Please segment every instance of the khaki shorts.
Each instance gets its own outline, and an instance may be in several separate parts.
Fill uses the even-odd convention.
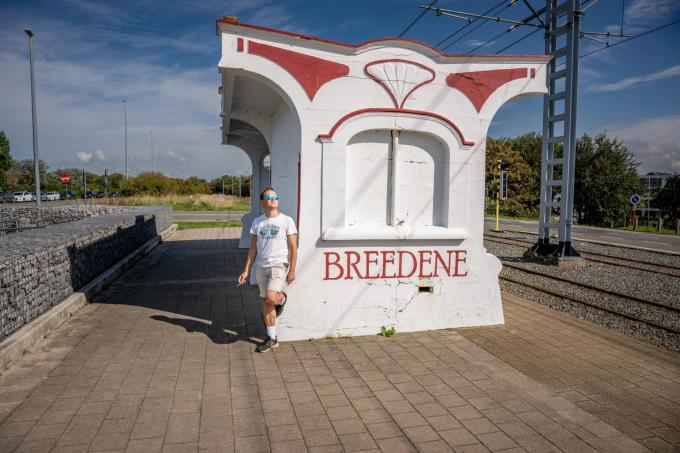
[[[260,297],[264,298],[266,295],[266,290],[279,292],[283,290],[285,286],[286,278],[288,271],[288,264],[281,264],[270,267],[256,267],[256,278],[260,293]]]

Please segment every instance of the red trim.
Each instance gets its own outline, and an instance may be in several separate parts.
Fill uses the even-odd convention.
[[[352,44],[286,31],[252,24],[240,23],[234,23],[224,19],[218,19],[217,23],[256,30],[270,32],[291,37],[336,45],[353,49],[359,49],[365,46],[381,42],[390,41],[405,43],[415,44],[433,51],[444,57],[461,57],[467,59],[475,59],[479,58],[488,59],[490,58],[499,60],[537,58],[541,58],[546,62],[551,60],[554,56],[543,54],[448,54],[437,48],[418,40],[407,38],[379,38],[362,42],[358,44]]]
[[[244,48],[244,39],[240,37],[238,38],[237,39],[237,52],[243,52]]]
[[[446,83],[451,87],[461,91],[472,103],[479,113],[483,106],[490,96],[501,86],[511,81],[518,79],[527,77],[528,73],[528,68],[518,68],[514,69],[500,69],[449,74],[446,79]]]
[[[531,68],[530,71],[530,76],[531,78],[535,78],[536,74],[536,70],[535,68]]]
[[[392,99],[395,107],[402,109],[404,104],[410,95],[419,88],[433,81],[435,77],[435,72],[428,67],[419,63],[401,59],[385,59],[367,63],[364,68],[364,73],[377,82],[385,89]],[[386,84],[368,71],[368,67],[387,62],[401,62],[415,65],[431,73],[431,78],[413,87],[404,97],[400,105],[392,92]]]
[[[385,113],[408,114],[422,116],[432,117],[444,122],[456,131],[460,138],[464,146],[473,146],[475,142],[467,141],[460,130],[452,121],[445,117],[435,113],[425,111],[391,108],[367,108],[354,111],[347,114],[337,121],[328,133],[319,135],[317,139],[331,139],[337,130],[344,122],[353,117],[366,113]]]
[[[248,46],[248,53],[260,56],[270,60],[280,66],[291,74],[303,88],[311,101],[321,86],[337,78],[345,76],[349,74],[349,67],[343,64],[337,63],[301,53],[263,44],[255,41],[249,41]]]
[[[296,222],[296,226],[298,230],[298,234],[299,236],[300,224],[300,211],[301,189],[301,159],[299,155],[298,163],[297,168],[298,166],[298,176],[297,199],[297,207]]]

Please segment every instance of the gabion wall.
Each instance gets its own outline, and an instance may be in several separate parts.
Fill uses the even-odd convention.
[[[0,204],[0,229],[19,226],[42,224],[56,224],[72,222],[93,216],[121,212],[130,209],[129,207],[114,206],[106,205],[53,205],[43,202],[43,206],[39,212],[33,203],[8,203]]]
[[[135,208],[112,214],[95,216],[74,222],[49,225],[45,228],[26,230],[0,237],[0,341],[56,305],[112,266],[117,262],[171,225],[172,221],[172,209],[165,207]]]

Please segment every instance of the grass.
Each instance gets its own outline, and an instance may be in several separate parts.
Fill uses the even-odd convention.
[[[125,206],[170,206],[177,211],[250,211],[249,198],[218,194],[200,194],[198,195],[163,195],[159,196],[143,195],[123,197],[108,200],[109,204]]]
[[[242,227],[242,222],[238,221],[229,221],[225,222],[175,222],[178,230],[182,230],[204,228],[219,228],[238,227]]]
[[[616,229],[646,233],[662,234],[669,235],[675,235],[675,231],[668,229],[662,229],[661,231],[657,231],[657,226],[639,225],[635,228],[637,229],[633,230],[632,226],[621,227]]]

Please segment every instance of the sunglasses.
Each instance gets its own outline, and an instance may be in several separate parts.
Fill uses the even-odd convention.
[[[264,200],[270,201],[273,200],[279,200],[279,196],[276,194],[267,194],[264,196]]]

